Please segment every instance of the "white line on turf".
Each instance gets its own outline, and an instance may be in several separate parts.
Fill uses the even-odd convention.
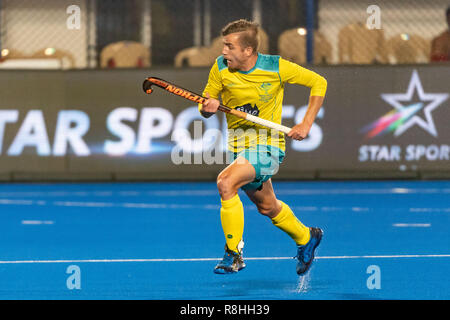
[[[214,261],[220,260],[220,258],[180,258],[176,259],[168,258],[140,259],[134,259],[72,259],[50,260],[0,260],[0,264],[22,264],[67,263],[112,263],[135,262],[191,262]],[[403,255],[366,255],[344,256],[318,256],[315,258],[319,260],[338,259],[384,259],[417,258],[450,258],[450,254],[405,254]],[[291,260],[295,258],[291,257],[246,257],[245,260],[257,260],[261,261],[266,260]]]
[[[20,205],[25,206],[46,206],[92,208],[117,208],[140,209],[158,209],[185,210],[189,209],[212,210],[220,210],[220,204],[204,204],[200,205],[188,204],[151,203],[114,202],[76,201],[54,201],[32,200],[10,199],[0,199],[0,206],[5,205],[7,206],[12,205],[16,206]],[[300,206],[291,205],[291,208],[296,211],[310,212],[314,211],[327,212],[358,212],[363,213],[373,211],[375,208],[361,207],[330,207]],[[404,208],[410,212],[425,213],[446,213],[450,212],[450,207],[445,207],[443,208]],[[253,205],[249,206],[245,205],[245,210],[257,210]]]
[[[114,207],[137,208],[142,208],[146,209],[150,208],[161,209],[211,209],[215,210],[221,207],[217,204],[205,204],[201,205],[181,204],[159,203],[152,203],[146,202],[142,203],[124,202],[111,202],[79,201],[52,201],[34,200],[12,199],[0,199],[0,205],[22,205],[31,206],[35,205],[46,206],[79,207]],[[293,209],[300,211],[343,211],[366,212],[370,211],[372,208],[364,207],[326,207],[304,206],[292,206]],[[411,212],[450,212],[450,208],[446,207],[442,208],[406,208]],[[248,208],[254,208],[252,205]]]
[[[394,223],[393,226],[396,227],[431,227],[431,224],[429,223]]]
[[[42,225],[42,224],[46,225],[50,225],[54,224],[54,221],[48,220],[23,220],[22,219],[21,224],[26,225]]]
[[[114,197],[121,196],[125,197],[138,196],[156,196],[177,197],[190,195],[191,196],[217,196],[217,190],[209,188],[208,189],[172,190],[144,190],[140,191],[132,190],[114,191],[108,190],[86,191],[50,191],[46,192],[40,191],[28,191],[6,192],[0,192],[0,197],[65,197],[69,196],[86,197]],[[281,189],[277,190],[277,194],[284,195],[318,195],[341,194],[443,194],[450,193],[450,188],[404,188],[394,187],[392,188],[354,188],[312,189]]]

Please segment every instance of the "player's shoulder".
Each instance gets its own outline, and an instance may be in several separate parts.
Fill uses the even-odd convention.
[[[278,55],[274,55],[258,53],[257,68],[262,70],[269,71],[278,72],[279,70],[279,62],[281,57]]]
[[[224,55],[220,55],[220,56],[216,58],[215,62],[220,72],[221,70],[222,72],[222,70],[227,68],[227,63],[226,59],[222,56]]]
[[[266,71],[279,72],[280,61],[284,60],[278,55],[274,55],[258,53],[258,59],[255,68],[258,69]],[[215,63],[217,66],[219,71],[221,71],[228,68],[227,64],[227,60],[222,55],[218,57],[217,57],[215,61]]]

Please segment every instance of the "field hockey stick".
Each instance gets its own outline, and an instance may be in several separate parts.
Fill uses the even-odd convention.
[[[169,92],[184,98],[193,102],[202,104],[208,99],[204,97],[189,90],[185,89],[159,78],[155,77],[149,77],[144,80],[143,85],[143,89],[147,94],[151,94],[153,92],[152,85],[155,85]],[[224,105],[220,104],[218,109],[223,112],[231,114],[239,118],[247,120],[265,127],[279,131],[288,134],[291,130],[291,128],[258,117],[239,110],[233,109]]]

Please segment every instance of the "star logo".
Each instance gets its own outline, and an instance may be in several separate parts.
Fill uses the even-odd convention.
[[[381,94],[382,99],[394,107],[394,109],[362,129],[362,132],[366,133],[366,137],[370,138],[391,132],[397,137],[416,124],[433,136],[437,138],[438,134],[432,116],[432,111],[443,103],[450,95],[446,93],[425,93],[422,86],[417,70],[414,70],[411,77],[406,93],[394,94]],[[418,114],[420,110],[423,110],[423,118]]]

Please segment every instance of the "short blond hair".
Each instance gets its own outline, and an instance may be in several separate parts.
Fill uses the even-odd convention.
[[[240,44],[242,48],[252,47],[254,53],[256,53],[258,49],[259,43],[259,38],[258,31],[259,25],[255,22],[249,21],[244,19],[240,19],[229,23],[222,29],[222,37],[234,33],[241,33],[239,39]]]

